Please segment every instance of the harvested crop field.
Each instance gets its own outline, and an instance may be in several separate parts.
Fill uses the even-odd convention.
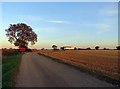
[[[38,52],[38,53],[49,56],[55,58],[56,58],[65,62],[66,62],[82,67],[86,68],[86,69],[100,73],[103,75],[104,75],[113,79],[118,80],[120,76],[120,74],[117,72],[119,71],[118,64],[118,58],[119,60],[118,56],[120,53],[118,50],[64,50],[66,51],[62,50],[55,50],[57,51],[51,50],[42,50]]]

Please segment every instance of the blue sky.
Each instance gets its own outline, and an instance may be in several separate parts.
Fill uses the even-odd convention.
[[[110,48],[115,48],[118,44],[118,16],[117,8],[118,10],[118,3],[112,2],[95,2],[70,2],[55,2],[37,2],[33,3],[27,2],[6,2],[2,3],[2,41],[3,39],[2,47],[13,47],[14,49],[14,45],[10,44],[7,40],[4,30],[9,27],[9,24],[24,23],[25,23],[33,28],[33,32],[34,31],[37,33],[38,37],[38,42],[34,45],[33,46],[29,45],[29,47],[34,48],[51,48],[52,45],[55,44],[59,47],[69,45],[77,47],[81,47],[85,48],[89,47],[94,48],[98,44],[101,48],[105,47]]]

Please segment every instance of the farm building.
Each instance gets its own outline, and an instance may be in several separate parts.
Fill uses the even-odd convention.
[[[67,46],[63,46],[65,50],[72,50],[76,47]]]

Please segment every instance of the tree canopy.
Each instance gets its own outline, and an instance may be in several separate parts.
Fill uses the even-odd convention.
[[[117,50],[120,50],[120,46],[116,46]]]
[[[101,47],[98,46],[96,46],[95,49],[97,50]]]
[[[9,28],[5,30],[7,32],[6,36],[8,37],[8,40],[10,43],[14,43],[14,45],[20,47],[18,48],[23,47],[27,48],[29,42],[31,42],[31,46],[32,45],[36,44],[34,43],[37,42],[37,35],[30,26],[27,25],[23,23],[19,23],[17,24],[10,24]]]
[[[56,45],[52,45],[52,47],[55,51],[57,48],[57,46]]]

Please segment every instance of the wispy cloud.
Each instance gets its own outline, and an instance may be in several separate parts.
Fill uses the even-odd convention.
[[[99,30],[97,34],[101,34],[107,32],[109,32],[111,29],[111,25],[107,24],[100,24],[98,25],[99,29]]]
[[[118,13],[118,8],[115,6],[110,6],[112,7],[108,6],[110,7],[105,7],[100,10],[99,12],[101,15],[105,15],[110,16],[117,15]]]
[[[17,18],[20,18],[31,21],[42,21],[43,19],[43,18],[39,16],[29,15],[21,15]]]
[[[43,22],[55,23],[62,24],[71,24],[71,22],[63,20],[45,20],[47,19],[40,16],[28,15],[20,15],[18,16],[17,17],[26,21],[27,19],[27,21],[40,22],[38,21]]]
[[[97,35],[102,34],[103,34],[112,30],[112,24],[108,23],[87,23],[85,24],[81,24],[81,28],[85,29],[86,31],[90,29],[93,29],[95,31],[93,33]]]
[[[52,20],[48,21],[45,22],[49,22],[52,23],[65,24],[70,24],[72,22],[61,20]]]
[[[45,27],[43,28],[38,28],[40,29],[36,28],[35,27],[35,31],[38,33],[55,33],[57,31],[56,28],[52,27]]]

